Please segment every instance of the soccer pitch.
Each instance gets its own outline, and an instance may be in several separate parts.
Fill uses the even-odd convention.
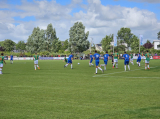
[[[34,70],[34,61],[15,61],[11,65],[8,60],[6,66],[4,63],[3,74],[4,75],[0,75],[0,119],[132,119],[130,118],[136,119],[140,118],[147,119],[156,119],[160,118],[160,65],[159,60],[150,60],[150,70],[144,70],[144,61],[141,62],[141,67],[138,67],[135,59],[134,62],[135,65],[130,64],[131,70],[124,72],[124,60],[119,60],[118,69],[112,68],[111,60],[108,62],[107,71],[105,71],[103,75],[99,69],[97,75],[95,75],[95,67],[89,67],[89,60],[73,60],[73,69],[70,68],[70,64],[67,68],[64,68],[64,61],[48,61],[40,60],[39,62],[40,70]],[[102,59],[99,64],[103,64]],[[77,64],[79,61],[80,65]]]

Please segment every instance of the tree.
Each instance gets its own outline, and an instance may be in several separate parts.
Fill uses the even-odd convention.
[[[130,46],[131,46],[133,34],[131,32],[130,28],[124,28],[124,27],[120,29],[117,34],[118,35],[118,39],[119,39],[121,44],[125,42],[126,43],[127,43],[128,50]]]
[[[56,30],[55,29],[54,30],[52,24],[48,24],[48,26],[47,26],[47,30],[45,31],[45,35],[46,37],[45,37],[45,44],[46,44],[45,46],[47,47],[45,48],[47,51],[50,51],[56,47],[53,47],[52,43],[53,43],[53,41],[54,41],[54,44],[56,41],[58,42],[58,40],[57,41]],[[55,41],[54,40],[55,40]]]
[[[139,38],[137,36],[133,35],[132,39],[131,48],[134,52],[138,51],[139,49]]]
[[[160,30],[157,34],[158,38],[157,36],[158,40],[160,40]]]
[[[149,49],[153,47],[153,45],[148,39],[145,44],[143,46],[147,49]]]
[[[44,37],[45,33],[43,29],[41,31],[39,27],[35,28],[34,28],[32,33],[27,40],[27,43],[26,50],[33,53],[34,52],[46,51],[45,50],[45,48],[46,46]]]
[[[105,51],[105,52],[109,50],[112,46],[111,47],[111,43],[113,40],[113,34],[108,36],[106,35],[105,39],[104,37],[101,42],[103,51]]]
[[[55,52],[57,48],[56,44],[60,42],[59,41],[57,37],[56,36],[56,32],[54,28],[53,30],[52,24],[50,24],[47,26],[47,30],[40,29],[39,27],[35,28],[34,28],[32,33],[29,37],[27,41],[27,43],[26,50],[33,53],[34,52],[41,52],[48,51],[50,52],[55,50]]]
[[[88,49],[89,47],[89,41],[86,39],[88,39],[89,31],[85,33],[85,26],[81,23],[83,22],[77,22],[73,25],[74,26],[70,28],[69,35],[70,36],[69,41],[69,46],[68,44],[69,51],[74,52],[82,52]]]
[[[4,41],[0,41],[0,47],[4,47]]]
[[[68,39],[67,39],[63,42],[62,43],[62,50],[64,50],[64,52],[67,48],[68,50]]]
[[[13,51],[14,49],[14,45],[15,47],[16,43],[9,39],[7,39],[4,41],[4,45],[3,43],[5,51]]]
[[[16,49],[19,50],[25,50],[26,48],[25,42],[23,41],[19,41],[16,45]]]

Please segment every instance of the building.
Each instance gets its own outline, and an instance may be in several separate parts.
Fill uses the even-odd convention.
[[[160,40],[154,40],[153,43],[154,45],[154,49],[159,50],[160,50]]]
[[[103,51],[102,46],[102,44],[95,44],[95,49],[98,51],[102,52]]]

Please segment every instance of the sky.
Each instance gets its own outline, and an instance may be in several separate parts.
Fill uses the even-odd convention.
[[[62,41],[69,39],[69,29],[73,26],[75,22],[82,22],[86,28],[85,32],[89,31],[89,35],[88,40],[92,38],[94,43],[100,43],[102,39],[107,35],[113,34],[116,36],[119,29],[125,27],[130,28],[133,34],[137,36],[141,34],[145,37],[143,43],[145,43],[147,39],[151,41],[157,40],[157,34],[160,30],[160,0],[0,0],[0,42],[6,39],[10,39],[17,43],[17,42],[21,40],[27,42],[28,37],[32,34],[33,28],[38,26],[42,29],[46,29],[48,24],[52,23],[53,27],[56,29],[57,37]]]

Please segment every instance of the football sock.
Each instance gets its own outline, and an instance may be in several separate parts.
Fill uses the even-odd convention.
[[[130,66],[128,64],[128,68],[130,71]]]
[[[116,63],[113,63],[113,68],[115,64]]]
[[[116,64],[116,68],[118,68],[118,64]]]
[[[140,67],[140,63],[139,61],[139,65]]]
[[[13,60],[12,63],[13,65]]]
[[[139,64],[138,61],[137,64]]]
[[[71,70],[72,68],[72,63],[71,65]]]
[[[90,62],[89,65],[90,66],[91,66]]]
[[[144,68],[147,69],[147,67]]]
[[[102,71],[102,70],[99,66],[98,69]]]
[[[36,69],[36,64],[35,66],[35,71]]]
[[[64,65],[67,67],[68,65],[69,64]]]
[[[126,64],[124,67],[124,68],[126,72]]]
[[[39,67],[38,64],[37,67]]]
[[[2,68],[0,68],[0,74],[2,74]]]
[[[149,69],[149,64],[148,67]]]
[[[106,70],[106,66],[104,66],[105,71]]]
[[[93,65],[92,62],[91,65]]]
[[[97,70],[98,70],[96,67],[96,72],[97,74]]]

